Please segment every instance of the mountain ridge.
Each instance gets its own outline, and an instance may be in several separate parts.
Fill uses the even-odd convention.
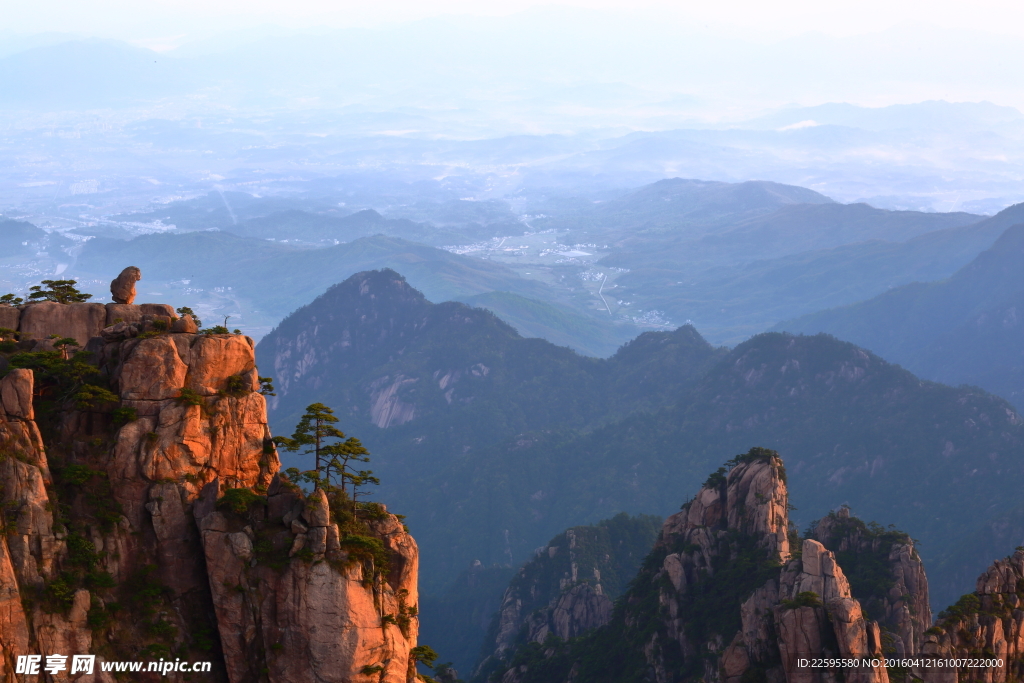
[[[1024,363],[1015,346],[1024,328],[1017,323],[1016,304],[1024,291],[1024,281],[1019,264],[1024,254],[1024,204],[1019,204],[988,220],[998,224],[1014,221],[989,248],[948,278],[940,281],[905,285],[868,300],[779,323],[773,329],[803,333],[826,332],[851,340],[930,378],[954,382],[975,381],[1019,403],[1024,387],[1006,384],[1006,373],[1018,374]],[[958,371],[960,357],[970,349],[971,372]],[[986,329],[986,320],[998,321]]]
[[[699,483],[716,452],[739,452],[753,442],[788,452],[790,484],[808,507],[796,514],[803,523],[846,502],[871,518],[890,519],[924,541],[927,557],[938,557],[995,517],[1018,506],[1014,487],[1024,482],[1024,472],[1013,456],[1024,442],[1024,422],[1007,402],[978,390],[927,382],[850,343],[824,335],[804,337],[773,333],[762,334],[730,350],[711,347],[691,326],[640,335],[607,360],[584,358],[542,340],[521,338],[489,314],[456,304],[425,304],[395,272],[362,273],[296,313],[257,347],[261,365],[276,377],[301,378],[280,385],[271,419],[286,425],[304,404],[317,399],[339,408],[343,428],[358,434],[378,458],[389,499],[402,500],[411,520],[431,520],[424,537],[424,589],[431,594],[476,559],[485,565],[514,563],[560,530],[624,513],[667,514],[679,489]],[[952,585],[937,574],[937,601],[947,600]],[[965,571],[976,574],[976,558],[967,558]],[[394,305],[411,300],[403,315]]]

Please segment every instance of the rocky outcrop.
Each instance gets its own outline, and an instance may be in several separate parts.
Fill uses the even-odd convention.
[[[83,347],[92,338],[99,335],[101,330],[105,327],[106,311],[103,304],[93,303],[80,303],[64,304],[53,302],[40,302],[26,305],[22,307],[18,330],[23,338],[38,339],[45,339],[55,334],[61,337],[73,338]]]
[[[566,532],[567,546],[553,543],[542,551],[552,560],[559,550],[568,555],[566,571],[560,572],[557,591],[542,585],[542,580],[550,577],[550,567],[525,567],[521,569],[517,581],[506,591],[496,620],[497,628],[493,646],[495,654],[499,656],[514,645],[518,639],[542,643],[550,633],[564,640],[609,623],[613,601],[604,591],[599,568],[586,561],[581,563],[576,555],[577,529],[571,529]]]
[[[0,680],[10,680],[16,656],[29,653],[30,637],[29,624],[22,599],[21,586],[40,585],[44,577],[51,574],[56,541],[52,532],[52,516],[44,484],[44,472],[48,471],[32,404],[33,375],[30,371],[16,369],[0,380],[0,470],[2,518],[5,533],[0,539],[0,648],[2,655],[0,666]]]
[[[549,633],[564,640],[579,636],[600,626],[607,624],[611,617],[613,605],[612,600],[601,592],[600,585],[581,584],[573,587],[561,594],[547,614],[542,612],[531,616],[527,623],[528,629],[527,637],[530,641],[544,643]]]
[[[252,340],[245,336],[195,334],[195,326],[177,325],[168,306],[34,304],[24,307],[18,324],[41,334],[45,318],[64,324],[85,315],[97,333],[84,341],[96,370],[70,382],[58,373],[38,377],[29,369],[11,369],[0,381],[0,511],[5,532],[0,538],[0,681],[11,680],[12,664],[20,654],[93,653],[104,659],[154,659],[170,656],[215,662],[211,680],[245,683],[252,681],[365,681],[370,669],[382,681],[406,683],[414,673],[408,654],[415,645],[418,557],[415,543],[395,516],[372,506],[347,512],[342,528],[322,492],[308,498],[276,477],[280,465],[267,423],[265,399],[260,392]],[[240,496],[251,504],[244,514],[235,511]],[[279,553],[261,541],[283,542]],[[77,680],[63,672],[53,680]]]
[[[776,561],[782,562],[790,558],[788,519],[788,492],[781,475],[781,459],[765,455],[760,459],[740,462],[726,474],[724,467],[713,475],[694,499],[665,521],[658,543],[659,548],[681,544],[699,546],[703,562],[702,566],[709,566],[715,551],[715,530],[730,530],[756,539],[756,544],[764,549]]]
[[[340,538],[338,525],[332,522],[325,495],[319,490],[305,500],[297,490],[283,490],[287,485],[277,479],[265,506],[258,505],[244,518],[200,504],[197,513],[229,679],[233,681],[269,680],[349,683],[371,671],[374,680],[390,683],[404,683],[414,676],[409,650],[415,645],[418,553],[415,543],[397,518],[381,509],[377,518],[368,523],[369,538],[379,541],[388,570],[374,564],[374,557],[359,553],[355,545]],[[279,561],[271,559],[276,547]],[[299,658],[287,653],[303,653]]]
[[[817,522],[812,533],[814,537],[836,553],[839,558],[848,557],[858,566],[858,572],[851,576],[852,591],[872,618],[876,619],[892,644],[891,649],[896,655],[919,653],[923,644],[923,634],[932,624],[928,585],[923,564],[909,535],[893,529],[885,529],[877,525],[870,526],[851,516],[849,508],[842,507]],[[879,581],[889,586],[883,594],[878,591]]]
[[[172,325],[171,331],[177,333],[186,333],[193,334],[198,332],[199,330],[198,326],[191,315],[185,315],[174,321]]]
[[[173,319],[178,317],[172,306],[165,304],[154,304],[150,303],[140,304],[127,304],[112,303],[105,304],[106,314],[106,327],[122,322],[132,324],[142,323],[149,316],[161,316]]]
[[[604,594],[600,584],[574,584],[551,599],[550,603],[541,608],[533,610],[524,609],[523,597],[513,590],[506,591],[498,617],[498,632],[496,637],[495,651],[499,656],[515,645],[520,638],[528,642],[543,643],[549,634],[565,640],[574,638],[608,623],[611,617],[612,599]]]
[[[4,328],[12,330],[17,330],[19,325],[20,315],[20,308],[4,304],[0,304],[0,328]]]
[[[800,660],[823,657],[872,658],[883,654],[883,644],[878,623],[865,619],[859,602],[851,596],[849,583],[831,551],[815,540],[805,539],[802,545],[801,559],[788,564],[780,577],[779,590],[779,603],[771,607],[781,667],[788,683],[821,681],[823,673],[799,664]],[[773,652],[757,646],[748,649],[746,642],[758,643],[748,632],[742,632],[735,637],[723,657],[723,680],[739,682],[747,669],[729,671],[725,663],[746,657],[748,668],[773,662]],[[888,682],[888,673],[884,666],[846,669],[845,681]],[[748,619],[756,625],[758,614],[751,611],[750,600],[759,601],[756,594],[740,608],[746,625]],[[757,629],[758,634],[764,630],[762,623]]]
[[[803,540],[799,559],[793,559],[784,468],[776,453],[756,448],[733,461],[731,469],[720,469],[682,510],[667,519],[655,549],[664,553],[660,569],[651,580],[659,585],[658,602],[667,608],[667,618],[645,654],[658,680],[672,680],[670,670],[699,667],[705,679],[737,683],[752,676],[783,677],[788,681],[818,680],[819,673],[799,667],[799,659],[809,656],[863,654],[882,651],[877,626],[866,620],[834,555],[813,539]],[[884,670],[871,672],[861,680],[886,681]],[[737,618],[714,618],[711,609],[736,613]],[[732,604],[725,596],[738,594],[743,602]],[[724,599],[709,604],[709,597],[718,594]],[[695,613],[704,615],[705,624],[694,619]],[[750,586],[737,591],[737,584]]]
[[[777,453],[760,447],[737,457],[713,474],[696,496],[665,521],[658,540],[607,625],[589,635],[564,643],[546,641],[543,650],[506,658],[503,667],[495,667],[477,680],[525,683],[554,681],[600,683],[628,680],[670,683],[693,680],[723,683],[771,682],[812,683],[841,680],[851,683],[889,683],[884,666],[823,670],[802,665],[802,659],[880,656],[884,645],[880,625],[866,617],[834,553],[814,538],[800,540],[788,520],[789,505],[785,469]]]
[[[133,338],[107,342],[98,354],[101,365],[106,370],[123,406],[134,411],[136,418],[120,428],[106,467],[115,490],[125,492],[118,497],[133,527],[141,525],[150,482],[185,480],[186,498],[193,500],[202,486],[216,478],[232,487],[267,487],[279,465],[263,451],[271,437],[266,418],[264,397],[257,391],[252,339],[239,335],[160,334],[149,338]],[[81,427],[73,417],[66,423],[69,436]]]
[[[133,304],[136,294],[136,282],[142,279],[141,270],[133,266],[129,266],[122,271],[110,284],[110,290],[113,301],[117,304]]]
[[[370,410],[370,419],[373,424],[382,429],[403,424],[415,418],[415,405],[400,401],[399,390],[405,385],[417,383],[417,379],[398,375],[393,382],[390,377],[380,378],[371,385]]]
[[[1001,659],[1001,665],[979,669],[968,667],[957,669],[921,668],[912,670],[912,674],[928,683],[955,683],[959,681],[980,680],[990,683],[1004,683],[1024,679],[1024,547],[1020,547],[1012,556],[997,561],[977,579],[975,591],[960,598],[958,602],[939,614],[936,625],[924,633],[921,653],[945,659]]]
[[[68,555],[67,534],[55,529],[54,502],[47,488],[52,484],[47,458],[32,402],[35,387],[33,372],[23,369],[13,369],[0,382],[0,492],[4,535],[0,540],[0,646],[3,658],[0,668],[0,680],[12,680],[16,657],[45,649],[49,652],[88,652],[91,644],[91,631],[86,623],[90,600],[89,590],[67,590],[65,614],[57,613],[31,599],[46,590],[47,586],[60,585],[59,571]]]
[[[22,339],[38,340],[34,350],[49,350],[44,348],[46,340],[53,336],[76,339],[80,347],[85,347],[90,340],[102,336],[105,328],[122,323],[144,326],[160,319],[169,327],[178,317],[172,306],[165,304],[141,304],[137,305],[121,304],[77,303],[67,304],[45,301],[27,304],[17,307],[0,305],[0,327],[19,332]],[[193,332],[198,330],[181,329]]]
[[[608,623],[611,619],[614,599],[622,592],[656,537],[658,519],[650,516],[629,517],[623,514],[595,525],[574,527],[555,537],[521,568],[504,593],[497,615],[493,619],[485,646],[486,655],[478,667],[478,675],[492,666],[499,660],[513,657],[516,650],[530,643],[544,643],[550,635],[565,640],[580,636]]]
[[[0,679],[7,681],[12,679],[13,665],[19,655],[29,654],[29,628],[23,606],[19,585],[5,538],[0,540],[0,651],[2,655],[0,662]]]

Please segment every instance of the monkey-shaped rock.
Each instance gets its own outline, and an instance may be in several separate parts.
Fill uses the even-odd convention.
[[[142,279],[141,270],[133,265],[124,269],[111,283],[110,288],[113,301],[119,304],[133,304],[136,294],[136,282]]]

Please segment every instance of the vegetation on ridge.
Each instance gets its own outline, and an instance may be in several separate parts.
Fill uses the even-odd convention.
[[[331,489],[337,481],[342,494],[346,494],[347,487],[351,486],[351,496],[354,505],[360,487],[369,484],[379,485],[379,481],[370,470],[356,470],[353,464],[369,462],[369,452],[356,437],[348,437],[333,425],[339,421],[332,409],[321,403],[314,403],[309,405],[295,428],[292,437],[274,436],[274,442],[289,452],[300,452],[314,457],[315,468],[306,471],[290,473],[293,484],[302,481],[313,484],[315,489],[323,488]]]
[[[27,300],[11,294],[0,295],[0,304],[17,305],[24,303],[33,303],[47,301],[64,304],[85,302],[92,298],[91,294],[84,293],[76,288],[77,280],[70,279],[68,280],[42,280],[40,285],[30,287]]]
[[[884,615],[884,597],[896,583],[889,560],[890,551],[895,544],[917,544],[910,536],[893,525],[885,527],[876,522],[865,522],[853,516],[841,517],[832,510],[827,516],[830,532],[827,538],[819,539],[827,549],[833,551],[850,584],[852,596],[860,602],[866,613],[871,619],[880,620]],[[807,534],[811,536],[818,522],[810,523]]]

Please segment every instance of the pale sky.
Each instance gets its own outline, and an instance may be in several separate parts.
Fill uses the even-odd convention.
[[[23,34],[56,31],[115,38],[141,43],[152,42],[165,46],[221,32],[269,24],[292,28],[364,26],[400,22],[447,14],[505,15],[553,4],[534,0],[341,0],[78,0],[0,0],[0,34]],[[558,5],[631,15],[693,28],[700,24],[715,33],[762,40],[778,39],[813,31],[842,36],[870,32],[906,23],[926,23],[952,29],[974,29],[1024,37],[1024,3],[1001,0],[865,0],[835,2],[826,0],[731,0],[672,2],[661,0],[562,0]]]
[[[714,0],[561,0],[557,4],[536,0],[79,0],[0,0],[0,56],[62,39],[64,35],[117,39],[161,52],[187,45],[177,56],[210,54],[249,44],[271,34],[376,26],[389,48],[374,57],[376,65],[393,62],[389,75],[413,73],[425,49],[445,68],[460,71],[459,63],[491,70],[491,81],[513,72],[561,82],[616,82],[698,97],[713,118],[730,118],[791,103],[850,102],[870,107],[935,99],[958,102],[983,100],[1024,109],[1024,77],[1018,68],[1024,57],[1024,2],[1004,0]],[[303,63],[300,43],[284,59],[294,58],[295,73],[311,74],[321,63]],[[443,35],[448,43],[433,46],[429,39]]]

